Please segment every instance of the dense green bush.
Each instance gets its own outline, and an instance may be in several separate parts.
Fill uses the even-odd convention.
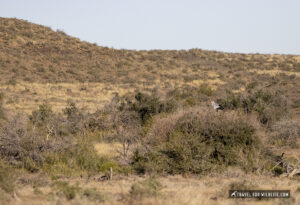
[[[221,171],[228,166],[237,166],[242,168],[247,171],[251,171],[258,168],[258,159],[261,158],[262,145],[255,134],[255,128],[247,122],[247,119],[236,114],[228,113],[223,113],[209,112],[205,109],[195,108],[176,115],[176,117],[168,117],[156,123],[162,124],[161,127],[154,125],[153,135],[150,134],[141,148],[137,150],[133,158],[133,166],[138,173],[155,172],[164,172],[172,174],[193,173],[197,174],[202,173],[207,173],[214,170]]]
[[[133,96],[127,96],[123,97],[115,96],[111,102],[106,108],[106,111],[110,113],[112,112],[125,111],[132,111],[136,112],[139,116],[140,120],[140,123],[143,125],[154,116],[161,113],[169,113],[175,110],[176,108],[176,103],[174,100],[170,99],[161,100],[154,92],[151,95],[144,93],[139,92]]]
[[[128,100],[129,105],[129,109],[134,111],[138,113],[140,117],[142,124],[144,124],[153,116],[160,113],[165,112],[170,112],[175,109],[174,108],[174,104],[170,101],[162,102],[159,98],[154,95],[149,95],[141,93],[137,93],[135,96],[135,100],[133,102],[129,101]]]

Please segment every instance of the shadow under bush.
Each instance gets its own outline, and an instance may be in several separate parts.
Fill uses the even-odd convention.
[[[248,123],[246,118],[236,113],[223,113],[212,112],[199,108],[193,108],[178,114],[178,113],[157,121],[157,124],[166,125],[161,127],[153,125],[152,134],[150,133],[143,144],[135,153],[132,164],[135,169],[138,173],[154,172],[174,174],[193,173],[195,174],[208,173],[212,171],[222,172],[227,166],[235,166],[240,167],[246,171],[252,171],[258,169],[261,165],[264,151],[263,147],[255,133],[255,129],[252,125]],[[168,129],[162,130],[157,131],[157,129]]]

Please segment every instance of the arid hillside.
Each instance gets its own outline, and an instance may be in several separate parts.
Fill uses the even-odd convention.
[[[47,27],[16,19],[0,18],[0,204],[57,204],[156,204],[300,204],[300,55],[272,55],[228,53],[196,49],[186,50],[153,50],[147,51],[119,50],[81,41],[60,31],[54,31]],[[227,191],[236,189],[271,190],[291,190],[291,197],[274,199],[230,199]]]
[[[267,86],[278,85],[294,104],[295,112],[299,114],[299,97],[300,56],[284,55],[241,54],[207,51],[198,49],[184,50],[154,50],[148,51],[118,50],[80,41],[78,38],[71,37],[60,31],[54,31],[49,28],[22,20],[14,19],[0,18],[0,90],[6,97],[5,107],[10,110],[21,110],[30,112],[44,101],[49,102],[55,110],[59,110],[66,105],[67,99],[72,99],[81,107],[93,111],[111,99],[115,92],[121,95],[137,90],[145,91],[155,89],[165,94],[168,90],[185,86],[192,86],[196,87],[204,83],[210,85],[214,90],[219,89],[221,93],[227,89],[234,92],[244,91],[249,84],[257,83]]]

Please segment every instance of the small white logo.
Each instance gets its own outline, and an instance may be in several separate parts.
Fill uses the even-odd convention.
[[[236,197],[236,195],[237,191],[235,191],[231,193],[231,197]]]

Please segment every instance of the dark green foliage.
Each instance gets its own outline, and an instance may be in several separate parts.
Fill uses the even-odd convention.
[[[146,143],[148,147],[140,152],[136,152],[133,159],[133,165],[138,173],[153,172],[166,172],[172,174],[195,173],[193,174],[207,173],[213,170],[217,171],[221,171],[228,166],[237,166],[242,168],[247,171],[251,171],[256,165],[256,160],[259,156],[259,152],[262,146],[257,138],[254,134],[255,130],[244,118],[237,116],[233,116],[226,114],[210,113],[203,110],[199,111],[195,110],[186,113],[176,119],[175,125],[167,131],[166,135],[156,136],[149,137]]]
[[[69,131],[73,134],[80,132],[83,132],[84,126],[84,121],[83,123],[84,117],[84,116],[76,106],[74,102],[70,101],[69,101],[67,106],[63,111],[64,115],[67,117],[67,121],[66,123]]]
[[[46,103],[42,103],[44,104],[39,105],[39,109],[32,112],[32,116],[31,114],[30,118],[34,125],[40,126],[43,125],[48,122],[48,121],[53,114],[53,113],[52,109],[50,105]]]
[[[139,93],[135,96],[136,102],[132,104],[131,109],[139,113],[142,123],[144,123],[154,115],[162,112],[164,108],[164,104],[161,103],[158,98],[154,97],[155,96],[150,96],[140,93]]]
[[[278,176],[284,173],[285,172],[283,167],[275,167],[273,170],[274,175],[277,176]]]
[[[67,106],[63,111],[63,112],[67,117],[68,118],[72,118],[74,115],[78,114],[79,111],[74,102],[70,101],[69,101]]]
[[[126,108],[132,111],[134,111],[138,113],[142,124],[144,125],[151,117],[157,114],[165,112],[167,113],[173,111],[175,108],[175,102],[170,100],[162,101],[155,95],[156,94],[150,95],[145,94],[140,92],[135,95],[134,100],[126,99],[126,103],[122,103],[120,107],[120,110],[126,109]]]

